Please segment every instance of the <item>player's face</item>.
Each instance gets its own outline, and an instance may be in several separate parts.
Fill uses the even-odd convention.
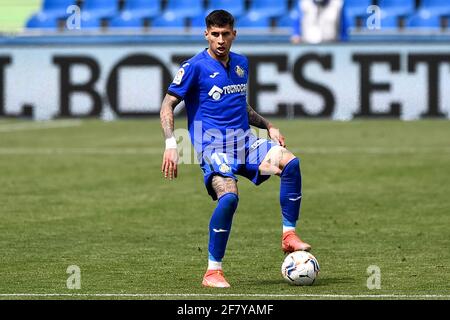
[[[236,31],[230,26],[220,27],[212,26],[205,31],[205,37],[209,44],[209,50],[217,59],[222,60],[227,58],[231,48],[232,43],[236,36]]]

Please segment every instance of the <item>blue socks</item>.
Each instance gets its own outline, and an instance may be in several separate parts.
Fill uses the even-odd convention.
[[[209,231],[210,235],[209,240],[209,260],[213,261],[220,262],[224,256],[227,243],[230,234],[233,216],[238,204],[239,197],[234,193],[227,193],[219,198],[217,206],[211,218],[209,226]]]
[[[282,211],[283,226],[288,227],[295,227],[298,219],[299,219],[301,201],[302,193],[302,185],[300,167],[300,162],[298,158],[294,158],[284,167],[281,174],[280,195],[280,203]]]
[[[231,229],[232,221],[235,212],[239,201],[238,195],[231,193],[225,193],[218,201],[217,206],[211,218],[209,226],[209,244],[208,248],[209,254],[209,260],[213,262],[221,262],[224,256]],[[300,168],[300,162],[298,158],[293,158],[283,169],[281,173],[280,196],[280,202],[284,227],[291,227],[295,228],[300,212],[302,193],[302,182]]]

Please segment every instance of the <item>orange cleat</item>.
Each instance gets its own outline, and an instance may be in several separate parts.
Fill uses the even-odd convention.
[[[282,250],[286,253],[290,253],[296,251],[310,251],[311,249],[311,245],[302,241],[296,234],[295,231],[291,230],[293,231],[288,231],[284,233],[283,232],[282,241]]]
[[[224,277],[223,271],[221,270],[207,270],[203,278],[202,285],[205,287],[223,288],[227,288],[231,286],[230,285],[226,280]]]

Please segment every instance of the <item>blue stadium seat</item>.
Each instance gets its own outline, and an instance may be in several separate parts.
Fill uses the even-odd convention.
[[[27,29],[50,29],[57,30],[58,26],[57,20],[56,18],[47,16],[47,15],[39,13],[34,15],[27,21],[26,26]]]
[[[372,0],[345,0],[344,2],[344,6],[345,14],[353,16],[359,16],[366,15],[367,13],[367,8],[373,4]]]
[[[129,28],[138,29],[143,28],[144,24],[144,18],[138,16],[134,16],[127,12],[125,12],[111,19],[108,24],[109,27],[114,29],[118,28],[131,29]]]
[[[254,14],[250,13],[246,15],[237,20],[237,21],[236,25],[238,29],[249,29],[247,28],[263,29],[266,31],[270,31],[271,25],[270,18],[256,14]]]
[[[185,18],[181,18],[177,16],[172,12],[170,11],[152,20],[151,24],[152,28],[185,28]]]
[[[276,20],[276,27],[279,28],[293,28],[295,23],[297,23],[298,15],[299,14],[298,10],[294,10],[291,10],[289,14],[281,17]]]
[[[155,17],[159,15],[161,11],[161,5],[160,7],[161,1],[159,0],[126,0],[123,12],[126,16],[130,15],[134,17],[143,18],[151,18]]]
[[[96,29],[100,28],[104,19],[108,20],[114,17],[118,12],[118,0],[85,0],[81,9],[81,29]]]
[[[81,29],[83,30],[96,31],[101,29],[102,27],[102,19],[100,18],[95,18],[95,17],[93,18],[85,19],[84,21],[82,18],[81,23]]]
[[[109,27],[114,28],[143,28],[145,19],[149,19],[157,17],[161,11],[160,0],[127,0],[125,3],[124,10],[117,16],[116,16],[109,21]]]
[[[413,14],[415,11],[415,0],[378,0],[378,5],[385,14],[385,15],[390,16],[392,15],[397,17],[402,16],[404,17]]]
[[[175,14],[174,15],[179,18],[192,18],[204,13],[203,0],[167,0],[167,7],[165,13]]]
[[[44,0],[43,7],[41,12],[45,13],[47,16],[52,17],[59,18],[68,16],[67,11],[68,7],[76,4],[76,0]]]
[[[362,15],[366,14],[367,8],[373,4],[373,0],[345,0],[344,3],[346,12],[351,15]]]
[[[76,4],[76,0],[44,0],[43,5],[41,10],[29,18],[26,24],[26,28],[37,28],[52,29],[56,29],[58,25],[58,19],[63,19],[68,17],[67,10],[69,6]]]
[[[402,15],[386,14],[381,16],[381,23],[380,27],[383,29],[396,29],[400,28],[400,16]]]
[[[208,13],[214,10],[218,9],[222,9],[227,11],[231,13],[236,19],[242,16],[245,12],[245,0],[211,0],[207,11]]]
[[[280,17],[284,15],[287,15],[289,11],[287,1],[260,0],[253,0],[250,5],[248,13],[248,16],[252,16],[254,17],[257,15],[262,16],[260,17],[276,18]]]
[[[343,9],[345,13],[343,13],[345,21],[345,25],[348,27],[355,27],[357,24],[357,19],[363,19],[365,22],[369,15],[367,12],[368,7],[372,5],[372,0],[345,0]],[[363,27],[366,25],[363,23]]]
[[[85,0],[82,9],[82,21],[85,17],[88,19],[94,18],[95,19],[108,19],[112,17],[117,14],[118,10],[118,0]]]
[[[439,15],[433,14],[430,12],[425,10],[421,10],[416,14],[412,15],[407,21],[407,26],[411,28],[435,28],[433,29],[441,28],[441,18]]]
[[[382,10],[381,15],[381,28],[395,29],[400,27],[400,19],[403,18],[408,17],[414,13],[415,13],[415,0],[379,0],[378,4]]]
[[[424,10],[428,11],[433,15],[443,16],[447,16],[450,15],[450,1],[446,0],[421,0],[420,11]]]
[[[190,20],[190,26],[193,28],[206,28],[205,19],[206,16],[205,13],[203,13],[191,19]],[[208,11],[206,14],[207,14],[210,12]]]

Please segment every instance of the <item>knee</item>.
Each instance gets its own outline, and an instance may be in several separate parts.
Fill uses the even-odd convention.
[[[279,147],[274,150],[274,154],[271,155],[271,163],[276,165],[281,171],[286,166],[292,161],[297,158],[294,154],[287,149],[283,147]]]
[[[300,171],[300,159],[294,156],[290,161],[286,163],[282,169],[282,175],[287,175],[296,173]]]
[[[238,205],[239,199],[238,195],[235,193],[227,193],[223,195],[219,198],[219,200],[220,204],[227,208],[231,211],[235,211]]]

